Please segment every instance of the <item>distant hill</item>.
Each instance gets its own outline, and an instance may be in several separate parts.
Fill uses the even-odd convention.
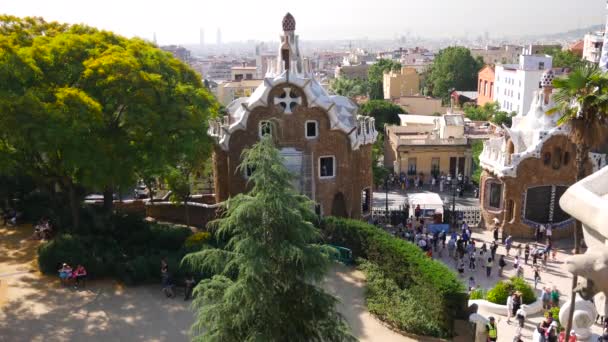
[[[540,39],[545,40],[568,41],[578,40],[583,39],[584,35],[589,32],[601,31],[604,30],[604,25],[593,25],[584,28],[576,29],[558,33],[548,34],[534,35],[524,36],[521,38],[528,40],[535,40]]]

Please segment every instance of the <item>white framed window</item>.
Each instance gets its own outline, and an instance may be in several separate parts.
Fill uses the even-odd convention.
[[[318,169],[319,167],[318,173],[319,171],[319,178],[322,179],[334,178],[336,174],[336,165],[335,156],[321,156],[319,158]]]
[[[314,120],[307,120],[305,123],[305,137],[308,139],[313,139],[318,137],[319,133],[318,126],[318,122]]]
[[[269,121],[260,121],[259,124],[259,130],[258,134],[260,138],[261,138],[267,135],[272,135],[272,123]]]

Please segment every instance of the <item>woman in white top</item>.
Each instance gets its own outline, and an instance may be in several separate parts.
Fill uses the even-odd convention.
[[[513,303],[513,294],[512,294],[508,296],[507,301],[507,323],[510,323],[511,315],[512,317]]]

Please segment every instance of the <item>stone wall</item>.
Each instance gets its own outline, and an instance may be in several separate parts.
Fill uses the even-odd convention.
[[[156,202],[146,205],[145,209],[147,217],[151,217],[157,220],[171,222],[173,223],[186,224],[186,214],[184,205],[168,202]],[[217,208],[207,206],[196,203],[188,202],[188,211],[190,220],[189,225],[204,228],[208,222],[216,218]]]
[[[345,215],[356,219],[361,217],[361,194],[364,189],[372,188],[371,153],[371,145],[362,146],[357,150],[352,150],[348,136],[341,131],[330,129],[331,124],[325,111],[317,107],[308,108],[307,100],[302,90],[293,85],[289,84],[295,94],[302,97],[302,104],[296,107],[292,114],[284,114],[278,106],[257,107],[249,114],[246,130],[237,130],[231,134],[228,152],[215,147],[214,152],[214,174],[216,190],[216,201],[221,202],[229,197],[248,190],[247,180],[243,172],[237,170],[243,149],[250,147],[259,140],[258,129],[260,121],[265,120],[273,122],[273,137],[277,148],[293,148],[302,152],[304,156],[311,156],[312,164],[313,199],[321,205],[323,214],[331,215],[334,198],[344,198]],[[336,167],[334,179],[319,179],[319,160],[320,156],[335,156]],[[313,139],[305,138],[305,123],[308,119],[318,121],[318,137]],[[269,95],[270,100],[283,92],[284,84],[272,89]]]

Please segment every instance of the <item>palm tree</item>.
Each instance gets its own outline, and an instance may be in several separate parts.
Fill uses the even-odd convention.
[[[587,65],[576,69],[567,76],[555,79],[553,84],[557,91],[554,95],[555,107],[548,111],[547,114],[561,113],[558,124],[570,124],[570,138],[576,146],[576,162],[577,170],[576,181],[583,179],[587,174],[587,168],[588,156],[591,149],[601,143],[602,133],[608,122],[608,75],[603,73],[594,65]],[[576,288],[578,284],[577,275],[573,275],[570,308],[567,324],[566,331],[571,331],[575,302]],[[579,233],[582,229],[581,222],[577,220],[574,232],[574,253],[579,254]]]

